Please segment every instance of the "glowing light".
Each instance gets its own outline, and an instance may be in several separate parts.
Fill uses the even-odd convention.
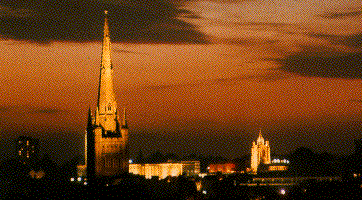
[[[202,191],[203,194],[207,194],[207,191],[205,190]]]
[[[70,181],[73,182],[75,180],[72,176],[72,178],[70,178]]]
[[[132,164],[133,162],[134,161],[130,159],[129,162],[129,164]]]
[[[286,192],[285,189],[281,189],[280,192],[281,195],[285,195]]]
[[[82,179],[83,178],[79,177],[76,179],[80,182]]]

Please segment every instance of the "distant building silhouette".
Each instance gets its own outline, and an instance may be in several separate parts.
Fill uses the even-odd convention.
[[[259,135],[259,136],[256,143],[253,140],[251,151],[251,171],[252,173],[256,173],[258,169],[259,164],[269,164],[271,163],[270,150],[269,141],[264,141],[264,137],[263,139],[261,132],[261,130],[260,128]]]
[[[23,161],[23,164],[27,164],[35,162],[39,159],[39,140],[31,137],[25,136],[21,136],[16,139],[16,152],[17,156],[22,163]]]
[[[362,139],[355,139],[354,142],[355,147],[354,148],[354,154],[358,155],[362,155]]]
[[[86,136],[86,161],[87,177],[93,177],[112,176],[121,174],[128,171],[128,162],[129,158],[128,151],[128,127],[126,119],[126,112],[124,108],[123,113],[123,119],[120,120],[115,94],[113,90],[113,67],[111,61],[111,47],[109,27],[108,22],[107,11],[105,11],[106,17],[105,15],[104,32],[102,50],[102,57],[100,71],[98,94],[97,107],[93,116],[89,108]]]

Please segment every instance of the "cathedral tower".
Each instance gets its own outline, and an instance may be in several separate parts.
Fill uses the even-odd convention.
[[[254,140],[253,142],[251,152],[251,171],[256,174],[259,164],[270,164],[271,160],[270,155],[270,150],[269,141],[265,141],[264,143],[264,138],[263,138],[261,133],[261,129],[260,129],[258,138],[256,144]]]
[[[125,117],[126,117],[124,109],[124,113],[122,121],[118,115],[118,109],[115,94],[113,88],[113,67],[111,61],[111,46],[109,26],[108,22],[107,11],[105,11],[104,33],[103,37],[102,52],[99,81],[97,105],[94,116],[92,116],[91,111],[89,111],[87,129],[87,174],[89,177],[114,176],[128,171],[128,128]]]

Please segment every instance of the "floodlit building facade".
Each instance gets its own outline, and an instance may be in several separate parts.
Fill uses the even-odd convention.
[[[217,164],[211,164],[207,167],[208,173],[213,174],[213,173],[217,173],[219,172],[223,174],[228,174],[235,173],[236,171],[236,165],[233,163],[221,163]]]
[[[290,162],[288,161],[290,160],[284,159],[274,158],[271,162],[268,167],[268,171],[286,171],[288,168]]]
[[[170,162],[163,163],[143,164],[129,164],[129,173],[135,174],[138,175],[145,176],[145,178],[150,179],[153,177],[158,177],[159,179],[163,179],[169,177],[176,177],[182,175],[191,176],[195,176],[199,174],[200,172],[200,162],[198,161],[186,161],[174,162],[170,161]]]
[[[262,137],[261,130],[259,132],[259,136],[256,142],[256,144],[254,140],[252,144],[251,155],[251,172],[256,174],[259,164],[269,164],[271,163],[270,150],[269,141],[264,141],[264,138]]]

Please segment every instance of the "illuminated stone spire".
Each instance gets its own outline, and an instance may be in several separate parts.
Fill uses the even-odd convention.
[[[99,88],[98,93],[97,114],[96,119],[99,121],[96,121],[96,125],[101,126],[107,131],[113,132],[116,131],[117,117],[116,112],[117,114],[117,104],[113,88],[113,69],[111,61],[111,44],[110,37],[108,20],[107,11],[105,11],[105,15],[104,32],[102,50],[102,57],[100,69]]]
[[[101,66],[107,68],[112,68],[111,59],[111,49],[110,45],[111,45],[109,28],[108,19],[108,11],[105,11],[105,15],[104,32],[102,50],[102,61]]]
[[[110,35],[107,12],[105,11],[104,33],[103,38],[99,81],[97,105],[95,112],[95,117],[91,116],[90,109],[88,113],[87,140],[87,156],[87,173],[88,183],[93,184],[95,183],[94,179],[98,177],[107,176],[117,176],[123,173],[128,173],[129,168],[128,165],[129,156],[128,149],[128,128],[123,127],[118,116],[117,104],[114,92],[113,83],[113,69],[111,59],[111,48]],[[125,114],[122,122],[126,125]]]
[[[262,137],[261,128],[259,130],[259,135],[257,140],[257,144],[261,144],[261,142],[264,146],[264,138]]]

